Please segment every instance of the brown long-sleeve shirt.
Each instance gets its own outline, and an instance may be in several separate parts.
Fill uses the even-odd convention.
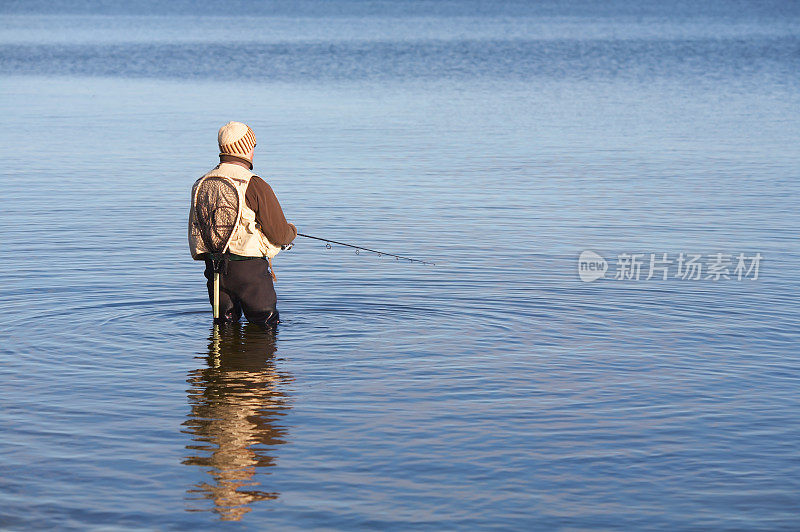
[[[253,176],[250,180],[245,196],[247,206],[255,212],[256,220],[262,231],[270,242],[276,245],[288,245],[293,241],[297,234],[296,226],[287,222],[277,197],[270,186],[264,180],[257,176]]]

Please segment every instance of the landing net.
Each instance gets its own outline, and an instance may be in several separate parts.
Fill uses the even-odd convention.
[[[236,227],[239,212],[239,197],[235,186],[226,179],[217,177],[210,177],[200,183],[196,192],[195,211],[195,226],[207,251],[213,255],[222,255],[226,250]]]

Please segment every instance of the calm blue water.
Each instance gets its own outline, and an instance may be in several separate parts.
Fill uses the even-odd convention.
[[[238,529],[800,529],[800,356],[799,349],[800,10],[796,3],[685,2],[346,2],[252,3],[241,0],[225,15],[215,3],[11,2],[0,7],[0,143],[4,148],[0,218],[3,280],[0,340],[0,529],[219,529],[221,520]],[[275,260],[281,322],[276,336],[246,325],[213,331],[200,263],[191,262],[185,238],[190,186],[216,162],[216,128],[230,120],[246,120],[259,138],[255,168],[276,190],[287,215],[304,232],[437,262],[433,268],[302,240]],[[730,255],[729,280],[676,278],[679,254]],[[578,275],[578,256],[590,249],[609,261],[607,278],[582,283]],[[614,279],[620,254],[642,254],[641,279]],[[651,253],[673,259],[668,280],[647,277]],[[758,275],[735,279],[738,254],[761,257]]]

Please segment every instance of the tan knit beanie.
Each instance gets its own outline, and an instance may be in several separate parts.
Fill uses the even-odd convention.
[[[252,159],[248,154],[256,145],[256,138],[251,128],[244,123],[232,121],[221,127],[218,134],[218,143],[220,151],[220,155],[231,155],[245,159],[252,163]]]

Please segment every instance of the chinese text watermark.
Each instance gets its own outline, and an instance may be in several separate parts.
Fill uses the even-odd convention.
[[[588,250],[581,252],[578,263],[579,278],[586,283],[602,278],[621,280],[666,280],[671,278],[690,281],[757,280],[759,276],[759,268],[763,257],[761,253],[750,254],[740,253],[736,254],[714,253],[709,254],[680,252],[676,254],[662,253],[620,253],[616,258],[614,271],[609,273],[609,261],[595,252]]]

